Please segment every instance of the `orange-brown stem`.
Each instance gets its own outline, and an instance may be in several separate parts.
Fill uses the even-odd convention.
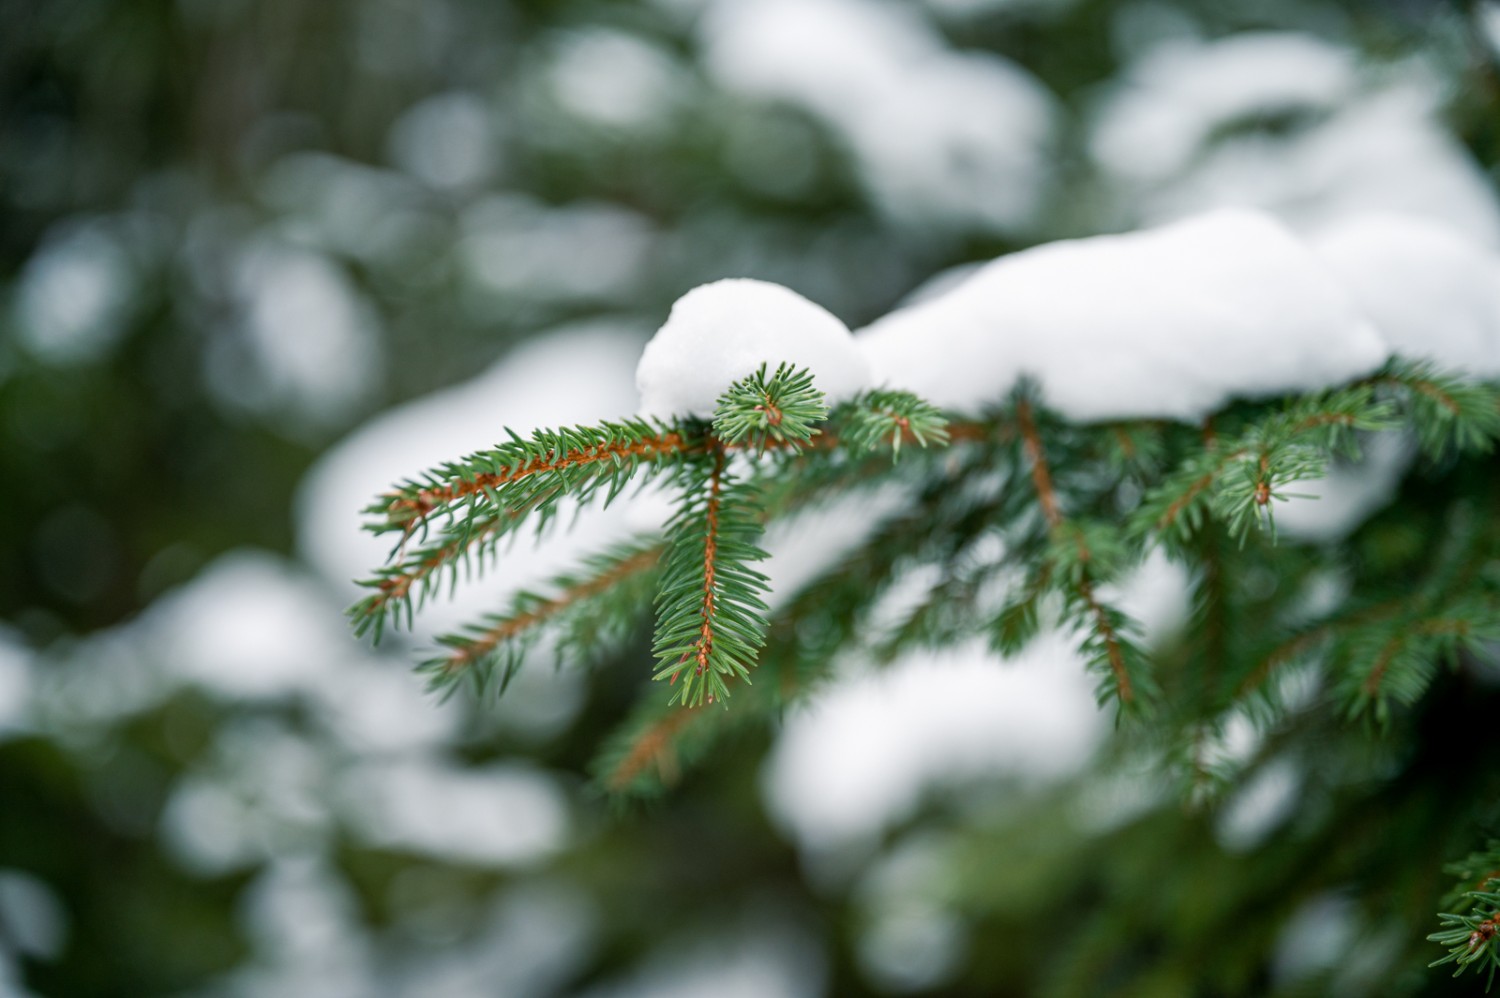
[[[722,476],[725,464],[725,454],[721,448],[716,454],[714,467],[710,479],[709,496],[706,512],[706,524],[704,558],[704,581],[701,613],[702,621],[699,638],[694,650],[696,674],[701,675],[708,669],[714,642],[713,624],[715,615],[717,546],[719,531],[719,518],[722,490]]]
[[[1387,617],[1398,611],[1403,605],[1403,600],[1393,599],[1350,615],[1343,619],[1329,622],[1293,637],[1272,651],[1240,684],[1237,695],[1242,697],[1253,692],[1265,683],[1280,666],[1291,660],[1313,645],[1337,631]]]
[[[700,715],[702,710],[688,708],[670,712],[655,722],[637,739],[627,754],[608,776],[607,783],[611,790],[618,792],[623,790],[649,766],[654,764],[663,779],[670,782],[676,775],[675,754],[672,750],[673,739],[680,730]]]
[[[527,612],[502,621],[456,651],[443,664],[443,672],[451,675],[470,665],[490,652],[504,641],[515,637],[536,625],[556,615],[578,601],[602,593],[624,579],[654,567],[660,560],[662,548],[658,546],[634,554],[599,575],[566,589],[556,597],[541,604]]]
[[[679,433],[668,433],[627,444],[603,444],[570,450],[561,455],[551,454],[543,455],[515,467],[482,474],[447,485],[425,488],[406,496],[393,496],[389,508],[392,514],[410,512],[413,517],[419,519],[441,505],[540,473],[631,457],[650,457],[687,450],[687,443]]]
[[[1460,414],[1461,408],[1455,399],[1432,382],[1424,379],[1418,379],[1407,381],[1390,377],[1381,377],[1370,380],[1374,384],[1387,384],[1410,388],[1433,399],[1455,415]]]
[[[1040,437],[1035,424],[1030,403],[1023,400],[1017,405],[1017,419],[1026,451],[1032,463],[1031,469],[1034,486],[1047,521],[1054,530],[1060,526],[1063,520]]]
[[[1063,527],[1064,520],[1056,494],[1042,441],[1034,420],[1030,404],[1023,399],[1017,406],[1017,421],[1028,456],[1031,460],[1033,484],[1045,516],[1054,534]],[[1086,569],[1074,588],[1092,615],[1096,631],[1104,641],[1111,670],[1115,677],[1121,702],[1128,703],[1135,699],[1118,634],[1105,609],[1098,601]],[[1086,566],[1091,556],[1081,533],[1075,540],[1079,550],[1080,562]]]

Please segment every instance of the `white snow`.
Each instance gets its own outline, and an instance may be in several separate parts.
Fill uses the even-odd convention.
[[[1303,541],[1332,541],[1344,538],[1390,501],[1416,454],[1415,442],[1398,434],[1386,433],[1371,436],[1363,445],[1361,458],[1358,462],[1334,461],[1323,478],[1295,482],[1285,489],[1292,495],[1274,507],[1276,529],[1284,536]]]
[[[697,287],[676,301],[668,318],[643,351],[636,375],[641,414],[660,417],[683,415],[712,418],[718,397],[736,381],[754,373],[764,363],[772,370],[782,361],[811,371],[816,385],[833,404],[870,385],[869,369],[844,324],[826,310],[783,286],[761,281],[730,278]]]
[[[264,552],[238,551],[221,557],[189,583],[156,601],[131,631],[169,670],[223,697],[238,700],[280,696],[306,688],[352,650],[343,629],[328,617],[338,609],[325,591],[277,557]]]
[[[91,360],[107,354],[122,333],[133,296],[134,269],[129,251],[104,223],[71,221],[49,230],[39,249],[25,264],[15,290],[13,320],[16,340],[43,362],[63,365]]]
[[[1221,845],[1229,852],[1247,852],[1259,846],[1294,814],[1302,784],[1301,771],[1288,760],[1278,759],[1253,773],[1219,812],[1215,826],[1216,835]]]
[[[911,224],[1006,231],[1029,224],[1041,206],[1050,168],[1047,155],[1054,119],[1053,99],[1031,75],[1007,60],[984,52],[953,52],[917,8],[905,4],[865,0],[716,0],[701,21],[707,70],[724,86],[747,95],[790,103],[821,119],[846,145],[874,198],[888,215]]]
[[[1353,92],[1357,79],[1353,53],[1304,34],[1257,32],[1236,35],[1209,45],[1180,39],[1165,43],[1134,64],[1101,106],[1091,148],[1096,159],[1110,172],[1136,180],[1157,180],[1183,169],[1223,124],[1267,113],[1333,106]]]
[[[863,840],[909,815],[930,787],[949,787],[996,774],[1012,774],[1033,781],[1061,777],[1083,765],[1108,724],[1094,702],[1093,681],[1061,635],[1042,637],[1017,658],[1003,663],[978,645],[915,655],[883,671],[842,678],[790,713],[764,774],[763,788],[772,812],[803,846],[817,852]]]
[[[328,794],[338,771],[337,756],[328,746],[292,730],[287,720],[270,716],[240,715],[218,731],[211,752],[175,783],[161,818],[161,832],[175,859],[186,868],[201,873],[216,874],[247,867],[290,852],[321,847],[333,831]]]
[[[506,866],[530,863],[563,846],[568,833],[568,816],[565,799],[555,780],[542,773],[514,765],[497,765],[476,769],[462,769],[437,759],[411,759],[356,769],[343,786],[348,820],[362,838],[377,846],[404,849],[477,865]]]
[[[18,869],[0,868],[0,927],[9,943],[20,953],[35,959],[49,961],[56,959],[66,944],[70,929],[68,911],[51,887],[37,876]]]
[[[251,241],[235,262],[231,282],[239,311],[237,336],[223,330],[209,340],[205,358],[207,379],[217,398],[228,405],[260,413],[279,423],[337,425],[365,399],[381,374],[384,362],[375,313],[342,266],[326,255],[277,239],[263,238]]]
[[[596,321],[560,328],[528,341],[471,381],[401,406],[373,420],[325,454],[304,479],[299,496],[299,548],[308,561],[352,598],[358,592],[349,580],[368,577],[390,552],[391,540],[362,531],[360,510],[395,483],[418,471],[502,441],[507,426],[523,434],[537,428],[589,424],[630,413],[637,404],[629,373],[644,336],[632,326]],[[588,511],[571,531],[550,535],[540,547],[526,537],[503,549],[497,568],[458,587],[455,599],[435,599],[417,618],[418,635],[444,632],[493,610],[505,595],[572,565],[580,554],[598,549],[621,533],[622,506]]]
[[[483,183],[495,168],[499,143],[495,126],[496,112],[478,95],[461,90],[427,97],[403,113],[392,126],[387,140],[391,159],[402,169],[435,188],[448,189],[467,189]]]
[[[462,271],[477,291],[492,294],[509,310],[517,299],[569,304],[575,307],[582,300],[626,298],[641,283],[656,237],[649,218],[615,203],[581,200],[559,207],[549,207],[533,198],[516,194],[496,194],[465,209],[461,221],[463,236],[457,248]],[[497,306],[487,300],[480,307],[492,309]]]
[[[679,66],[664,49],[633,33],[599,28],[566,33],[557,39],[546,73],[547,84],[557,102],[577,117],[601,125],[624,129],[635,129],[663,124],[688,85]]]
[[[1289,33],[1246,33],[1211,42],[1183,38],[1160,44],[1134,63],[1098,104],[1090,147],[1114,195],[1121,221],[1132,225],[1165,221],[1217,207],[1252,206],[1271,211],[1300,231],[1367,211],[1401,211],[1445,222],[1484,244],[1500,242],[1500,213],[1489,180],[1440,119],[1447,93],[1435,74],[1416,63],[1360,68],[1349,50],[1312,36]]]
[[[1037,380],[1047,404],[1075,422],[1133,418],[1200,419],[1234,398],[1267,396],[1326,387],[1371,372],[1389,353],[1376,330],[1302,241],[1265,214],[1245,210],[1222,210],[1145,232],[1058,242],[1010,255],[988,264],[947,294],[890,314],[857,336],[878,382],[911,390],[944,407],[970,412],[1001,401],[1022,375]]]
[[[707,994],[719,998],[808,998],[825,993],[827,971],[824,955],[813,937],[795,916],[763,902],[759,907],[772,909],[764,912],[752,910],[738,917],[726,909],[708,927],[697,927],[661,947],[625,973],[579,993],[580,998],[698,998]]]
[[[1351,218],[1313,235],[1311,245],[1351,292],[1358,307],[1376,323],[1395,355],[1429,359],[1442,367],[1484,377],[1500,376],[1500,256],[1444,225],[1423,218],[1393,214],[1372,214]]]
[[[32,656],[18,637],[14,635],[7,629],[0,626],[0,740],[4,740],[10,733],[25,730],[28,707],[32,694]]]

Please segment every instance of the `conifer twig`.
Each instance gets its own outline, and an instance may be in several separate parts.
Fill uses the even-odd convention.
[[[600,443],[560,451],[549,451],[512,466],[459,478],[446,484],[429,486],[388,494],[390,501],[388,508],[394,518],[406,526],[408,533],[434,511],[459,499],[486,492],[531,476],[604,462],[617,462],[629,458],[648,459],[687,450],[690,444],[680,432],[669,431],[628,442]]]
[[[1081,570],[1075,574],[1072,584],[1092,617],[1094,629],[1104,643],[1109,667],[1113,674],[1118,695],[1123,704],[1131,704],[1136,697],[1125,662],[1119,635],[1109,613],[1096,597],[1088,565],[1093,556],[1082,533],[1075,536],[1078,560]],[[1064,524],[1050,469],[1029,401],[1023,398],[1016,405],[1016,419],[1031,466],[1032,480],[1045,517],[1053,534],[1059,534]]]
[[[660,561],[663,549],[660,544],[638,552],[599,574],[566,589],[557,596],[542,603],[534,608],[503,619],[457,646],[453,652],[438,663],[432,671],[444,677],[453,676],[495,650],[500,645],[543,623],[582,600],[604,593],[626,578],[655,567]]]
[[[680,732],[704,713],[701,709],[690,708],[670,712],[659,718],[634,740],[628,752],[604,777],[604,785],[614,793],[622,793],[649,767],[654,765],[665,783],[675,781],[678,769],[674,749],[675,739]]]

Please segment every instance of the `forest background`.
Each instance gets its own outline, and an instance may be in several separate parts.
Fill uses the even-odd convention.
[[[358,533],[358,509],[391,481],[520,429],[628,416],[639,349],[685,290],[724,276],[785,283],[857,328],[881,317],[936,274],[1050,240],[1136,229],[1227,204],[1264,207],[1300,232],[1368,213],[1398,212],[1442,225],[1492,255],[1500,241],[1500,7],[1476,2],[1101,0],[555,0],[1,1],[0,33],[0,995],[251,995],[1468,994],[1476,983],[1424,969],[1456,849],[1392,837],[1391,892],[1279,864],[1296,777],[1283,771],[1199,810],[1139,774],[1108,771],[1111,724],[1065,651],[1044,643],[1010,664],[977,649],[906,658],[878,672],[852,670],[776,727],[739,731],[647,806],[611,808],[591,777],[594,754],[650,674],[648,639],[591,668],[525,669],[500,704],[429,698],[409,667],[424,638],[498,599],[497,587],[465,593],[414,636],[371,648],[350,636],[342,614],[384,548]],[[507,560],[512,582],[558,568],[609,534],[606,521]],[[1138,896],[1162,901],[1110,926],[1091,917]],[[1175,613],[1168,581],[1143,617]]]

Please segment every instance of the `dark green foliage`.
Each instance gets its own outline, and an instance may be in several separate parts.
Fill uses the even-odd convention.
[[[628,420],[587,427],[538,431],[526,439],[512,433],[509,441],[435,468],[420,478],[407,481],[366,508],[368,530],[380,534],[399,531],[402,537],[391,562],[362,584],[376,591],[349,610],[358,634],[373,629],[377,641],[387,620],[398,624],[404,612],[409,625],[414,609],[440,590],[444,581],[456,587],[460,574],[482,570],[493,557],[500,542],[526,526],[541,532],[551,525],[567,500],[579,507],[601,498],[606,506],[634,481],[642,484],[663,471],[675,468],[683,456],[706,451],[701,430],[688,426],[670,428],[645,420]],[[407,550],[413,536],[424,542]]]
[[[1465,880],[1460,889],[1467,885],[1473,888],[1463,891],[1459,899],[1472,905],[1467,913],[1444,912],[1439,915],[1443,929],[1427,938],[1448,948],[1448,955],[1431,963],[1433,967],[1455,964],[1454,977],[1458,976],[1472,966],[1486,977],[1486,992],[1490,990],[1500,963],[1500,891],[1486,889],[1500,878],[1500,845],[1493,844],[1486,853],[1474,855],[1490,865],[1476,878],[1468,875],[1468,866],[1460,864],[1462,871],[1449,867],[1449,872],[1464,872]]]
[[[417,670],[428,679],[430,688],[448,695],[466,680],[479,696],[492,689],[501,695],[536,643],[545,635],[551,637],[559,664],[565,661],[587,661],[623,643],[632,634],[657,583],[662,550],[655,537],[616,545],[585,560],[578,570],[554,578],[543,593],[523,590],[512,597],[506,611],[488,616],[460,633],[437,638],[446,651],[423,662]]]
[[[816,425],[827,418],[828,411],[823,394],[814,387],[812,377],[806,370],[796,371],[784,363],[768,378],[764,364],[757,373],[733,386],[719,401],[713,422],[715,435],[725,444],[743,444],[762,451],[769,445],[808,441],[817,431]]]
[[[891,462],[865,465],[887,446],[895,457],[902,441],[946,441],[943,416],[907,392],[870,392],[841,405],[832,416],[808,373],[782,365],[770,376],[765,367],[732,386],[719,401],[712,425],[693,420],[665,423],[631,420],[533,434],[440,466],[386,494],[366,509],[370,531],[403,535],[392,562],[363,584],[377,591],[349,610],[357,633],[373,632],[377,641],[387,618],[398,623],[433,595],[496,558],[499,543],[527,525],[544,531],[566,502],[581,506],[602,495],[606,506],[632,484],[668,472],[682,497],[661,538],[644,538],[589,559],[583,572],[558,577],[544,593],[520,592],[508,608],[438,642],[447,650],[419,666],[433,688],[449,693],[465,679],[479,691],[503,692],[542,633],[556,633],[560,656],[585,657],[629,634],[642,596],[656,592],[656,677],[676,687],[669,700],[689,706],[727,700],[734,680],[748,681],[766,630],[765,577],[750,566],[766,556],[756,543],[768,515],[785,514],[866,477],[890,478]],[[770,472],[767,478],[746,478],[739,461],[754,461]],[[792,481],[791,489],[762,492],[757,482]],[[810,462],[805,474],[785,475],[792,462]],[[437,536],[408,550],[412,536]],[[830,446],[817,446],[825,425]]]
[[[889,444],[893,460],[898,458],[903,441],[910,439],[925,448],[929,442],[941,445],[948,442],[945,419],[936,408],[908,392],[885,390],[867,392],[842,411],[839,423],[840,439],[856,453],[868,452]]]
[[[764,638],[766,605],[760,597],[769,590],[764,576],[749,566],[767,556],[756,544],[763,530],[753,514],[752,493],[726,468],[727,456],[721,452],[687,486],[679,509],[666,526],[667,550],[657,605],[657,624],[653,652],[658,662],[654,677],[675,685],[671,700],[691,707],[728,699],[732,681],[747,681]]]
[[[1179,777],[1182,795],[1194,807],[1209,807],[1322,726],[1365,715],[1387,732],[1406,723],[1441,673],[1484,658],[1500,635],[1500,528],[1460,495],[1437,493],[1422,524],[1376,520],[1349,539],[1316,546],[1277,543],[1273,508],[1336,461],[1354,461],[1371,433],[1409,433],[1418,439],[1430,474],[1457,475],[1466,456],[1488,451],[1500,429],[1500,390],[1397,361],[1374,376],[1338,389],[1266,404],[1234,406],[1200,428],[1151,422],[1076,427],[1041,409],[1028,385],[979,421],[951,424],[935,408],[904,392],[871,391],[828,410],[808,373],[764,367],[722,395],[712,423],[628,421],[513,440],[407,483],[371,507],[376,532],[437,533],[436,539],[399,555],[370,585],[379,591],[353,611],[359,628],[426,597],[523,523],[548,524],[566,499],[616,498],[631,482],[668,472],[679,502],[663,533],[612,550],[464,632],[420,668],[444,690],[466,677],[480,690],[503,688],[540,636],[554,634],[564,659],[585,659],[632,633],[648,594],[655,593],[654,677],[672,687],[665,697],[647,697],[605,743],[593,769],[601,789],[618,798],[652,796],[709,756],[726,732],[762,725],[828,677],[834,657],[861,650],[878,660],[977,638],[1013,654],[1045,628],[1075,635],[1079,655],[1098,680],[1097,699],[1133,723],[1132,739]],[[770,613],[762,537],[767,523],[867,491],[871,529],[861,542]],[[1191,614],[1180,633],[1147,641],[1116,595],[1153,549],[1187,566],[1193,581]],[[1494,965],[1496,946],[1469,939],[1494,923],[1494,896],[1480,891],[1467,915],[1443,915],[1450,963]],[[1224,749],[1236,717],[1251,719],[1265,747],[1243,759]],[[929,572],[931,584],[894,616],[882,609],[896,581]],[[923,447],[896,465],[904,442]]]

